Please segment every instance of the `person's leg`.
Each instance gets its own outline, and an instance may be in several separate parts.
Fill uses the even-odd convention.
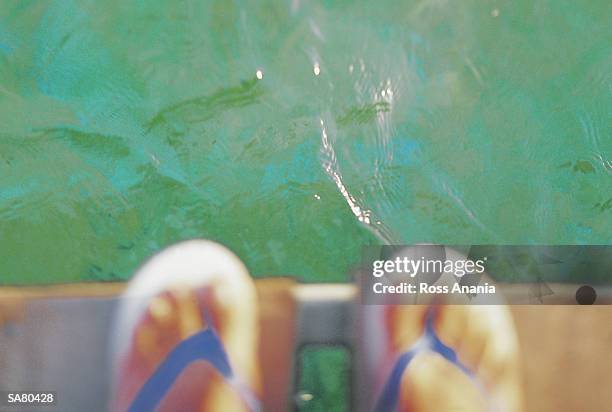
[[[128,408],[138,392],[173,348],[183,340],[207,328],[213,328],[220,338],[226,351],[235,376],[249,393],[259,393],[259,372],[257,362],[257,348],[258,336],[256,294],[252,279],[239,259],[224,247],[213,242],[201,240],[194,240],[175,245],[154,256],[136,273],[122,299],[118,314],[114,355],[115,362],[114,409],[124,411]],[[243,393],[236,385],[232,385],[208,364],[196,361],[184,370],[160,404],[160,410],[240,411],[247,410]]]

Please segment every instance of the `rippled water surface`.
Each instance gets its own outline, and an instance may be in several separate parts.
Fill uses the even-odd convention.
[[[464,1],[429,0],[404,2],[202,1],[40,1],[2,0],[0,12],[0,283],[19,283],[127,279],[141,260],[168,244],[185,238],[206,237],[221,241],[236,251],[255,275],[294,274],[305,280],[342,280],[359,259],[361,245],[376,243],[612,243],[612,179],[610,6],[608,1]]]

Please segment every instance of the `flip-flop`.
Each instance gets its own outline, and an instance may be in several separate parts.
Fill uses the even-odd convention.
[[[411,362],[416,356],[425,352],[431,352],[436,353],[458,368],[467,376],[471,379],[475,379],[473,373],[463,364],[459,360],[454,350],[443,343],[437,335],[434,328],[434,309],[430,308],[426,314],[425,327],[422,335],[409,349],[398,356],[385,383],[376,401],[374,409],[375,412],[388,412],[397,410],[400,390],[403,376],[407,368]]]
[[[154,411],[175,382],[184,369],[194,362],[205,361],[213,366],[239,394],[249,411],[256,412],[261,410],[259,401],[249,388],[234,375],[222,343],[218,336],[213,329],[204,329],[181,342],[175,347],[142,387],[129,407],[129,412]]]
[[[241,261],[225,247],[207,240],[193,240],[174,245],[155,255],[139,269],[121,298],[115,324],[113,348],[113,410],[120,411],[174,410],[189,411],[228,409],[218,405],[231,404],[233,408],[248,411],[260,410],[257,399],[259,375],[256,355],[258,339],[256,297],[253,282]]]

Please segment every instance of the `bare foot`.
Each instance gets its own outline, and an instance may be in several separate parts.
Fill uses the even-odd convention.
[[[404,372],[400,392],[400,411],[498,411],[519,412],[523,410],[518,360],[519,350],[510,312],[506,306],[441,305],[434,308],[434,331],[443,343],[454,350],[460,363],[467,368],[472,376],[465,373],[457,366],[434,352],[424,351],[413,359]],[[391,320],[390,327],[393,346],[397,351],[404,351],[410,348],[423,331],[424,318],[428,310],[426,306],[397,306],[388,308]],[[410,333],[403,329],[411,329]]]
[[[235,375],[239,377],[251,393],[259,393],[259,371],[256,357],[258,336],[256,294],[252,280],[243,264],[227,249],[213,242],[196,240],[177,244],[156,255],[141,268],[132,280],[122,300],[117,323],[117,338],[115,348],[115,410],[125,412],[142,386],[168,354],[179,342],[208,327],[214,328],[223,343]],[[192,410],[209,411],[247,411],[244,396],[207,363],[197,362],[186,367],[158,407],[160,411]]]

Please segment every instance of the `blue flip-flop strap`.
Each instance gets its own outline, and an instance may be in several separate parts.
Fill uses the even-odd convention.
[[[468,376],[472,378],[472,373],[458,359],[454,350],[443,343],[439,338],[435,332],[434,325],[434,317],[431,311],[426,318],[424,334],[422,336],[413,347],[400,355],[396,361],[375,405],[374,412],[391,412],[397,409],[401,380],[405,370],[416,355],[425,351],[431,351],[437,353],[456,366]]]
[[[154,411],[183,370],[192,362],[202,360],[209,362],[222,376],[229,380],[233,377],[232,370],[227,355],[217,334],[211,329],[205,329],[180,342],[171,352],[145,383],[130,406],[129,412],[143,412]]]
[[[225,379],[232,380],[233,374],[229,361],[219,338],[212,329],[205,329],[180,342],[171,352],[145,383],[130,406],[129,412],[141,412],[154,411],[183,370],[192,362],[202,360],[209,362]],[[420,353],[427,350],[437,353],[455,365],[466,374],[471,377],[471,373],[463,364],[458,361],[456,353],[442,342],[436,334],[433,325],[433,316],[427,316],[424,333],[417,344],[398,357],[378,399],[375,408],[375,412],[390,412],[395,410],[397,406],[401,381],[404,371],[415,356]]]

